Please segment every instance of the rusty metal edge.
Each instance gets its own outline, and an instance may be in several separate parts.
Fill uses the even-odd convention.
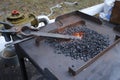
[[[88,67],[98,59],[108,51],[120,42],[120,39],[117,40],[111,45],[100,53],[90,60],[84,65],[82,66],[77,70],[76,71],[70,67],[68,67],[68,71],[71,75],[72,73],[72,76],[75,76],[86,68]]]
[[[90,15],[84,13],[79,11],[75,11],[61,15],[57,17],[56,16],[55,22],[56,22],[64,18],[65,17],[72,15],[77,15],[81,18],[85,19],[98,24],[101,25],[102,25],[102,21],[100,19]]]

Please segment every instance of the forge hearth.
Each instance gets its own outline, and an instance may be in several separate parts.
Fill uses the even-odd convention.
[[[90,29],[85,26],[78,26],[74,27],[66,28],[62,31],[57,33],[63,34],[72,35],[79,37],[81,37],[81,39],[72,40],[68,41],[59,41],[56,39],[50,39],[50,38],[46,40],[46,43],[50,45],[50,46],[54,48],[55,53],[59,54],[63,54],[64,55],[73,58],[71,59],[76,59],[76,60],[80,59],[86,61],[87,61],[91,58],[92,58],[96,55],[100,53],[102,51],[107,47],[108,47],[109,43],[109,39],[108,37],[98,33],[98,32],[95,31]]]
[[[120,62],[118,62],[120,58],[118,53],[120,53],[119,48],[120,39],[115,41],[115,40],[116,35],[120,35],[113,30],[114,25],[104,22],[101,21],[93,16],[87,15],[78,11],[74,12],[70,13],[60,16],[55,19],[55,22],[47,25],[44,28],[40,29],[40,34],[41,32],[54,33],[63,34],[75,36],[80,37],[79,39],[66,40],[58,38],[52,37],[51,38],[45,37],[46,38],[40,37],[34,37],[30,39],[26,40],[15,45],[16,48],[18,53],[24,57],[26,57],[30,59],[30,60],[33,64],[38,70],[39,71],[44,74],[46,78],[53,80],[83,80],[90,79],[92,80],[96,78],[99,79],[108,77],[109,76],[104,74],[108,74],[110,75],[115,71],[111,71],[120,65],[117,64]],[[107,69],[106,67],[109,63],[109,67]],[[36,41],[38,41],[38,45],[36,45]],[[114,76],[115,75],[111,76],[114,77]],[[99,75],[102,74],[104,75]]]

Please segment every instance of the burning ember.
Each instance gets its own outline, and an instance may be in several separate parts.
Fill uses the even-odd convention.
[[[73,36],[80,37],[82,40],[84,33],[85,32],[77,32],[72,34],[75,35]]]
[[[109,43],[109,38],[101,34],[100,34],[93,30],[89,29],[86,27],[77,26],[75,27],[66,28],[64,31],[58,32],[61,34],[73,35],[82,38],[78,40],[74,39],[76,40],[65,41],[61,42],[63,41],[60,42],[55,39],[50,39],[52,38],[47,39],[45,42],[50,45],[50,46],[54,48],[55,52],[55,53],[59,54],[63,54],[64,55],[72,58],[73,59],[77,59],[75,60],[80,59],[86,61],[98,54],[102,51],[107,47],[108,47]]]

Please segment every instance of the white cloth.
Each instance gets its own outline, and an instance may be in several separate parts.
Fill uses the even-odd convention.
[[[5,44],[12,42],[13,41],[6,42],[4,37],[2,36],[0,36],[0,52],[5,48]]]

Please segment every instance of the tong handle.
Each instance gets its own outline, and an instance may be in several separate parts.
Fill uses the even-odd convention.
[[[9,29],[13,27],[13,24],[6,22],[4,22],[0,21],[0,24],[3,24],[4,26],[9,28]]]

